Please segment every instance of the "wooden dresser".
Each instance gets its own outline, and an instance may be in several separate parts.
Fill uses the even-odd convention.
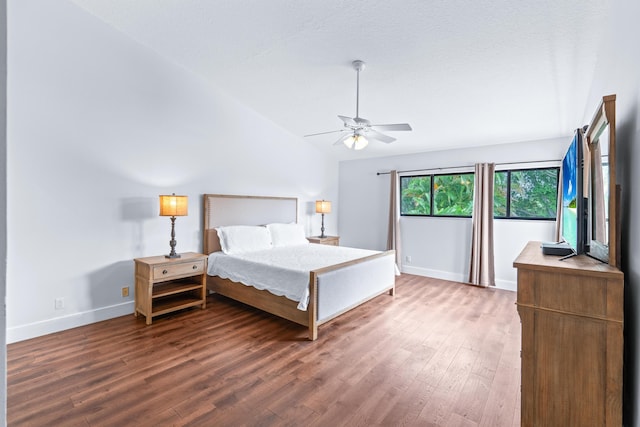
[[[559,257],[542,255],[540,242],[529,242],[514,262],[518,272],[517,308],[521,319],[522,331],[521,372],[521,426],[622,426],[623,357],[623,303],[624,285],[623,274],[620,270],[583,255],[560,261]]]

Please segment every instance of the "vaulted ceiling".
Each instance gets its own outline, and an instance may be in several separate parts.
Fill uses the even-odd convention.
[[[311,144],[341,160],[569,136],[593,106],[586,104],[599,49],[603,40],[612,0],[539,0],[527,2],[508,0],[459,0],[447,1],[399,0],[74,0],[73,2],[135,40],[198,75],[301,139],[300,144]],[[306,134],[343,129],[337,115],[356,116],[356,74],[350,63],[359,58],[368,64],[360,76],[360,115],[376,123],[409,122],[413,132],[387,132],[398,140],[390,144],[372,141],[366,149],[357,152],[335,144],[337,133],[305,138]]]

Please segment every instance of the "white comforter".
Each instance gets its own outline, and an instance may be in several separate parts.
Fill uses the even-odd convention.
[[[208,274],[237,282],[263,290],[267,290],[275,295],[282,296],[299,303],[297,308],[303,311],[307,309],[309,298],[309,289],[310,271],[316,269],[349,261],[378,253],[377,251],[316,244],[307,244],[298,246],[278,247],[252,252],[231,255],[227,255],[222,252],[215,252],[209,255]]]

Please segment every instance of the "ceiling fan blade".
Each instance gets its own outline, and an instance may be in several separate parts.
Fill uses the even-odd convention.
[[[354,60],[352,64],[357,73],[356,80],[356,114],[354,118],[338,115],[338,117],[343,123],[346,129],[305,135],[305,137],[341,132],[342,136],[333,144],[337,145],[346,141],[349,147],[358,150],[364,148],[367,144],[367,138],[389,144],[397,139],[389,136],[387,136],[379,131],[412,131],[411,126],[407,123],[386,124],[372,125],[370,121],[359,116],[359,80],[360,72],[365,68],[365,63],[360,60]],[[353,138],[349,137],[351,134]]]
[[[339,145],[343,143],[347,135],[348,134],[342,134],[339,139],[335,142],[333,143],[334,147],[335,145]]]
[[[411,126],[407,123],[399,123],[397,124],[389,124],[371,125],[371,127],[378,129],[376,130],[385,131],[410,131],[412,130]]]
[[[340,132],[344,132],[344,130],[333,130],[335,131],[330,131],[317,133],[305,135],[302,136],[304,137],[308,137],[322,135],[327,134]]]
[[[368,138],[377,140],[384,143],[389,143],[393,142],[397,139],[383,134],[372,129],[369,129],[366,133],[365,137],[369,137]]]
[[[352,126],[358,126],[358,123],[352,118],[344,116],[338,115],[339,118],[343,121],[345,125]]]

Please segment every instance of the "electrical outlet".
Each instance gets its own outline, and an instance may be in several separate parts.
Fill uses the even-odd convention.
[[[407,263],[411,263],[412,260],[410,255],[406,255],[408,256],[405,256],[405,260]]]
[[[129,287],[127,286],[128,287],[123,287],[122,290],[122,297],[128,297],[129,295]]]
[[[56,310],[60,310],[64,308],[64,298],[60,297],[55,299],[55,308]]]

